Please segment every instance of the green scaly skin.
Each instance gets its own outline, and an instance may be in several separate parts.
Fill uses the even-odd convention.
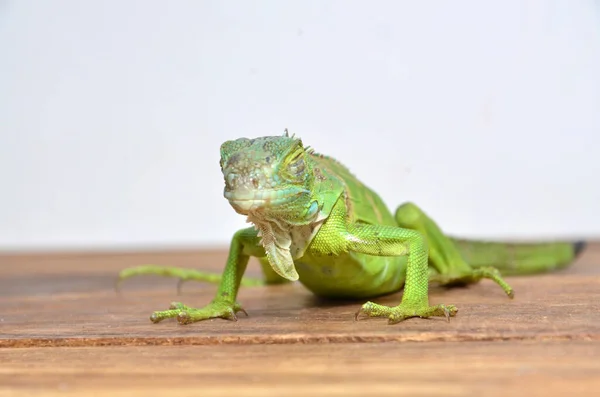
[[[178,302],[172,303],[169,310],[154,312],[150,317],[154,323],[174,316],[182,325],[212,318],[237,319],[236,313],[244,310],[236,300],[240,285],[271,284],[297,280],[316,295],[326,297],[368,299],[405,289],[400,304],[393,307],[383,306],[370,301],[362,305],[355,316],[385,317],[393,324],[411,317],[454,316],[458,309],[452,304],[429,305],[428,284],[433,281],[448,286],[473,284],[485,278],[494,280],[511,299],[514,291],[501,277],[501,271],[507,274],[525,274],[556,269],[572,262],[583,244],[568,242],[525,244],[491,243],[456,239],[445,235],[432,219],[413,203],[402,204],[393,215],[377,194],[362,183],[335,159],[315,153],[304,146],[299,138],[284,135],[227,141],[221,147],[221,167],[225,182],[224,195],[236,212],[246,216],[255,227],[240,230],[234,234],[223,274],[217,275],[194,270],[153,266],[144,266],[122,270],[119,280],[139,275],[152,274],[178,278],[182,281],[193,280],[220,283],[215,298],[203,308],[192,308]],[[266,280],[254,280],[243,277],[250,256],[260,258]]]

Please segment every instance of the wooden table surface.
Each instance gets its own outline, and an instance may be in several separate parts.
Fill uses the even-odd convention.
[[[369,319],[355,322],[353,316],[361,302],[318,301],[299,285],[243,288],[238,298],[250,315],[235,322],[217,319],[180,327],[174,320],[153,325],[147,318],[153,310],[166,308],[174,299],[197,307],[209,302],[215,290],[214,284],[187,283],[177,296],[175,280],[156,277],[142,277],[125,281],[119,295],[112,289],[116,273],[123,268],[147,263],[221,270],[225,257],[225,251],[42,254],[0,255],[0,396],[43,395],[111,396],[190,395],[213,396],[228,395],[289,396],[324,395],[347,396],[431,396],[600,395],[600,244],[591,244],[572,267],[554,274],[508,278],[517,294],[511,302],[490,280],[464,289],[431,288],[430,302],[457,304],[460,313],[448,323],[443,319],[413,319],[391,326],[382,319]],[[399,294],[375,300],[397,305]],[[258,265],[252,261],[248,274],[258,276]]]

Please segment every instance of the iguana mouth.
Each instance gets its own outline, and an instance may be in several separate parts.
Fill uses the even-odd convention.
[[[276,207],[290,202],[298,197],[303,192],[295,192],[294,194],[290,194],[284,190],[257,190],[259,191],[243,192],[245,193],[225,191],[224,196],[235,209],[246,212],[249,211],[267,207]]]
[[[258,200],[254,199],[229,199],[229,202],[234,209],[239,212],[246,214],[250,211],[266,207],[271,205],[271,200],[267,199]]]
[[[299,197],[305,191],[297,191],[297,190],[290,194],[289,190],[272,190],[260,190],[243,192],[237,191],[225,191],[224,196],[229,202],[238,212],[243,211],[244,214],[249,211],[267,207],[274,207],[288,203]]]

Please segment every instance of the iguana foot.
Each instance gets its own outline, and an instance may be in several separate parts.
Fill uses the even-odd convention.
[[[242,312],[247,315],[246,311],[238,303],[234,303],[222,301],[214,301],[202,308],[191,308],[179,302],[175,302],[171,303],[169,310],[161,311],[155,311],[149,318],[154,324],[168,318],[176,318],[180,324],[189,324],[195,322],[212,318],[222,318],[237,321],[237,312]]]
[[[485,278],[490,279],[497,283],[511,299],[514,297],[514,292],[512,288],[502,277],[500,273],[496,268],[490,267],[481,267],[483,268],[472,269],[466,272],[457,275],[451,274],[435,274],[430,277],[430,281],[439,283],[444,286],[448,286],[465,285],[475,283]]]
[[[394,307],[390,307],[370,302],[366,302],[355,315],[355,320],[358,320],[361,313],[371,317],[388,317],[388,324],[394,324],[412,317],[417,317],[426,318],[436,316],[441,316],[446,317],[449,322],[449,317],[455,316],[458,310],[454,305],[423,306],[419,305],[404,303]]]
[[[123,280],[136,276],[145,275],[155,275],[164,277],[179,278],[177,289],[179,294],[183,283],[187,281],[198,281],[218,284],[221,280],[223,275],[216,273],[212,273],[200,271],[193,269],[151,265],[143,265],[124,269],[119,274],[115,288],[118,291]],[[262,280],[243,277],[241,281],[241,286],[256,286],[265,285]]]

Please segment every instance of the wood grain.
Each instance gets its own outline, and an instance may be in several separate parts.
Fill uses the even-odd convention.
[[[431,293],[431,303],[451,303],[459,306],[459,315],[448,322],[443,319],[412,319],[390,326],[382,319],[353,320],[353,315],[362,302],[322,301],[316,299],[299,284],[241,289],[239,299],[250,315],[235,322],[218,319],[182,326],[171,320],[154,325],[147,319],[152,310],[165,309],[172,300],[179,300],[191,305],[201,306],[212,299],[216,286],[211,284],[191,283],[185,285],[182,295],[176,295],[175,280],[156,277],[143,277],[126,281],[119,296],[112,290],[115,275],[120,268],[149,261],[184,266],[200,263],[210,263],[216,271],[224,258],[224,252],[205,255],[186,254],[179,257],[158,255],[74,255],[0,258],[0,297],[0,346],[170,345],[176,344],[364,342],[383,341],[429,341],[559,339],[600,340],[600,275],[591,273],[584,257],[568,271],[531,277],[514,277],[509,280],[517,292],[514,300],[507,299],[501,290],[488,280],[468,288],[448,290],[434,287]],[[395,304],[399,301],[400,293],[377,299],[381,303]]]
[[[235,322],[215,319],[182,327],[173,321],[153,324],[147,319],[152,310],[165,308],[174,299],[200,306],[211,300],[216,285],[186,283],[181,296],[176,295],[176,280],[148,276],[126,281],[119,296],[113,289],[114,277],[121,268],[148,263],[222,270],[225,251],[194,251],[125,253],[74,253],[0,254],[0,395],[109,395],[114,396],[183,395],[244,395],[277,396],[331,395],[340,396],[369,395],[466,395],[470,396],[513,395],[594,395],[600,387],[600,244],[593,244],[573,266],[558,273],[508,279],[517,292],[512,302],[489,280],[465,289],[431,289],[431,303],[455,303],[460,314],[449,322],[442,319],[413,319],[391,326],[379,318],[354,322],[353,315],[362,302],[318,301],[298,284],[259,288],[243,288],[239,297],[250,315]],[[397,304],[400,293],[376,300],[383,303]],[[254,262],[248,271],[257,276],[258,266]]]
[[[537,343],[512,341],[507,342],[455,343],[390,343],[362,344],[215,346],[179,346],[79,348],[44,348],[6,349],[0,353],[0,395],[4,395],[131,396],[283,396],[478,396],[594,396],[600,387],[600,344],[596,342],[555,342]]]

